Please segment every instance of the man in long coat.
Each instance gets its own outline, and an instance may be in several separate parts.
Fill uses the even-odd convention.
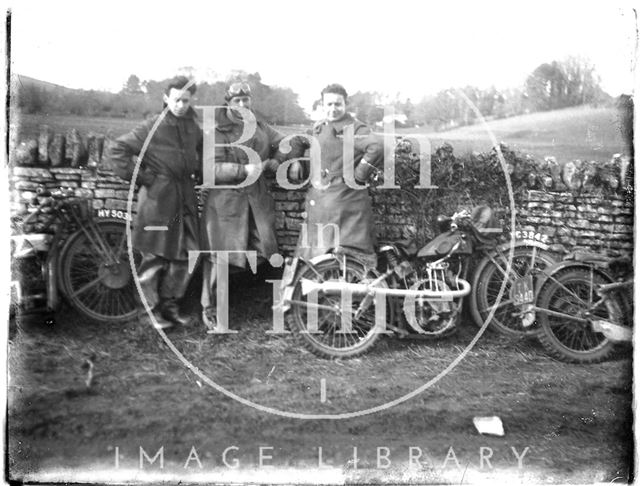
[[[183,297],[189,280],[188,263],[188,251],[199,249],[197,197],[194,189],[201,162],[199,153],[202,145],[202,133],[196,119],[196,115],[190,104],[196,87],[185,77],[180,76],[173,79],[166,88],[163,97],[165,111],[117,139],[111,150],[110,161],[115,173],[125,180],[131,180],[135,168],[134,156],[142,156],[136,183],[140,185],[137,209],[133,232],[133,247],[141,252],[143,258],[137,273],[146,298],[153,311],[158,328],[167,328],[175,324],[187,324],[187,319],[178,313],[178,299]]]
[[[317,180],[313,181],[306,195],[305,222],[306,232],[301,234],[296,251],[297,256],[309,259],[340,247],[357,252],[365,259],[375,261],[375,234],[371,199],[365,185],[371,175],[383,162],[383,142],[380,137],[373,134],[367,125],[354,118],[346,110],[347,92],[340,84],[330,84],[321,93],[325,118],[314,125],[312,132],[320,146],[320,160],[311,160],[316,166]],[[344,160],[345,129],[353,127],[353,159]],[[344,177],[344,164],[348,162],[354,165],[348,169],[354,174],[354,182],[360,186],[355,188],[346,183]],[[301,179],[302,164],[297,161],[292,164],[291,171],[294,179]],[[314,174],[313,167],[310,174],[313,180]]]
[[[207,190],[202,216],[203,250],[220,251],[256,251],[259,264],[279,252],[275,231],[275,204],[262,171],[257,181],[245,187],[229,188],[211,188]],[[215,151],[215,185],[238,185],[256,170],[276,170],[279,164],[288,159],[301,156],[305,147],[294,140],[291,144],[292,150],[285,154],[277,149],[284,136],[257,117],[255,132],[247,141],[240,143],[257,153],[262,163],[260,167],[250,163],[246,151],[232,145],[240,139],[246,122],[237,108],[251,110],[252,103],[251,90],[247,83],[239,82],[230,84],[226,94],[227,107],[216,110],[216,121],[215,140],[217,145]],[[216,272],[211,259],[204,260],[202,298],[203,322],[213,332],[218,324],[216,317]],[[231,267],[246,269],[247,257],[240,253],[231,253],[227,260]],[[227,289],[220,287],[222,293],[226,301]],[[217,282],[218,287],[226,282]]]

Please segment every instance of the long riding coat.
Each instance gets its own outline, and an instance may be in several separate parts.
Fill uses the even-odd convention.
[[[142,156],[136,183],[141,185],[138,195],[137,214],[135,219],[132,240],[134,248],[142,252],[152,253],[170,260],[183,260],[188,258],[188,251],[197,249],[198,224],[197,199],[194,187],[201,165],[199,152],[202,144],[202,133],[195,113],[191,108],[184,117],[177,117],[168,111],[155,130],[154,126],[161,114],[145,122],[129,133],[119,137],[111,148],[110,163],[116,174],[126,180],[131,180],[135,166],[134,156]],[[142,154],[143,146],[147,143],[146,148]],[[164,227],[168,229],[157,230]]]
[[[254,249],[260,257],[267,258],[279,252],[275,231],[275,203],[270,193],[263,171],[257,181],[246,187],[230,188],[211,188],[207,190],[203,211],[201,228],[203,233],[203,250],[245,251]],[[245,167],[249,162],[246,152],[232,145],[216,145],[220,144],[233,144],[239,140],[243,131],[243,120],[230,119],[227,114],[227,109],[218,109],[216,113],[215,148],[215,185],[236,185],[244,181],[246,177]],[[277,146],[285,136],[258,119],[255,133],[251,138],[241,144],[255,151],[262,161],[273,158],[280,162],[290,158],[301,156],[305,149],[301,144],[298,148],[293,142],[293,150],[286,154],[279,151]],[[229,256],[229,264],[239,267],[246,267],[246,255],[232,252]]]
[[[374,255],[375,235],[371,199],[364,185],[358,190],[347,185],[343,177],[343,167],[345,162],[343,157],[344,131],[348,125],[353,125],[354,133],[354,169],[356,174],[361,171],[357,168],[364,160],[364,172],[372,170],[367,164],[379,167],[383,160],[383,143],[379,137],[373,134],[368,126],[348,114],[337,121],[322,121],[315,124],[312,132],[320,144],[320,185],[310,185],[306,198],[306,231],[301,233],[296,251],[296,255],[306,258],[311,258],[325,253],[332,248],[341,247],[357,250],[370,255]]]

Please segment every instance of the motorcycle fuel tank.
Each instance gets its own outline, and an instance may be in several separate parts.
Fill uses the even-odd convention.
[[[473,251],[470,243],[467,239],[463,238],[461,232],[457,231],[448,231],[437,236],[421,248],[417,255],[420,258],[440,258],[448,254],[454,246],[459,242],[459,246],[454,253],[457,254],[469,254]]]

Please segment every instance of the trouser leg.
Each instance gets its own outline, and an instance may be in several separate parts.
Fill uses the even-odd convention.
[[[154,254],[142,252],[142,259],[138,271],[138,276],[144,296],[148,304],[151,309],[155,308],[158,304],[160,299],[158,293],[161,276],[166,264],[166,260]]]
[[[176,300],[183,297],[190,279],[190,274],[188,270],[188,260],[169,260],[166,265],[166,269],[160,283],[159,295],[162,300],[167,300],[172,299]]]
[[[212,296],[211,287],[212,283],[211,281],[212,263],[210,258],[206,257],[203,259],[202,270],[202,282],[201,301],[201,305],[204,310],[212,305]]]
[[[184,296],[190,277],[188,269],[188,260],[170,260],[166,262],[165,271],[160,282],[159,294],[160,298],[159,310],[162,317],[172,323],[183,326],[189,324],[189,317],[180,314],[178,300]]]
[[[188,261],[178,260],[168,260],[154,254],[142,252],[142,259],[138,271],[138,276],[143,292],[148,303],[151,308],[156,307],[160,301],[174,299],[179,299],[183,297],[190,279],[190,274],[188,270]]]
[[[201,302],[205,314],[209,316],[207,319],[203,318],[208,326],[215,325],[220,332],[228,332],[228,315],[229,287],[228,262],[220,267],[217,264],[217,258],[226,258],[223,256],[219,255],[215,258],[205,260],[203,268],[203,284]],[[224,275],[218,276],[218,269],[228,272]]]
[[[214,258],[206,258],[203,263],[203,281],[201,299],[201,304],[203,308],[211,307],[215,307],[218,299],[217,298],[217,266]]]
[[[210,280],[210,305],[217,307],[219,303],[223,303],[225,306],[228,302],[228,289],[229,285],[228,264],[227,267],[227,274],[225,278],[218,278],[218,266],[215,261],[211,263]],[[217,314],[220,314],[219,310]]]

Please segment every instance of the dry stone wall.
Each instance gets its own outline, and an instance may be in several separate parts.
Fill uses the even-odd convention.
[[[568,252],[582,247],[598,251],[629,252],[633,250],[634,215],[633,208],[633,192],[624,176],[628,161],[615,157],[603,164],[574,161],[561,166],[552,159],[540,162],[506,151],[508,164],[515,168],[510,175],[515,191],[517,228],[546,234],[558,252]],[[24,141],[12,152],[10,161],[11,211],[13,215],[25,215],[34,210],[36,204],[35,191],[42,186],[49,188],[65,187],[73,188],[75,197],[91,198],[93,209],[105,211],[126,211],[129,184],[115,176],[108,168],[106,158],[111,140],[99,134],[91,134],[83,139],[75,129],[64,135],[52,133],[48,127],[43,127],[37,140]],[[437,150],[433,162],[434,184],[444,186],[437,190],[421,189],[373,189],[374,217],[379,238],[385,241],[415,235],[424,240],[434,235],[432,229],[436,214],[449,212],[458,205],[467,205],[473,192],[490,196],[489,200],[503,226],[507,227],[508,213],[505,200],[496,196],[491,182],[477,182],[495,161],[493,155],[472,155],[471,161],[454,157],[450,147]],[[304,214],[304,192],[280,189],[271,179],[276,208],[276,226],[281,251],[288,255],[295,248]],[[397,151],[397,174],[402,175],[403,164],[410,166],[412,162]]]
[[[633,252],[633,242],[634,212],[632,201],[623,195],[610,194],[605,197],[590,194],[578,195],[566,192],[552,193],[540,191],[528,191],[519,208],[522,230],[532,230],[549,236],[556,248],[561,251],[568,251],[575,248],[586,248],[608,252]]]

